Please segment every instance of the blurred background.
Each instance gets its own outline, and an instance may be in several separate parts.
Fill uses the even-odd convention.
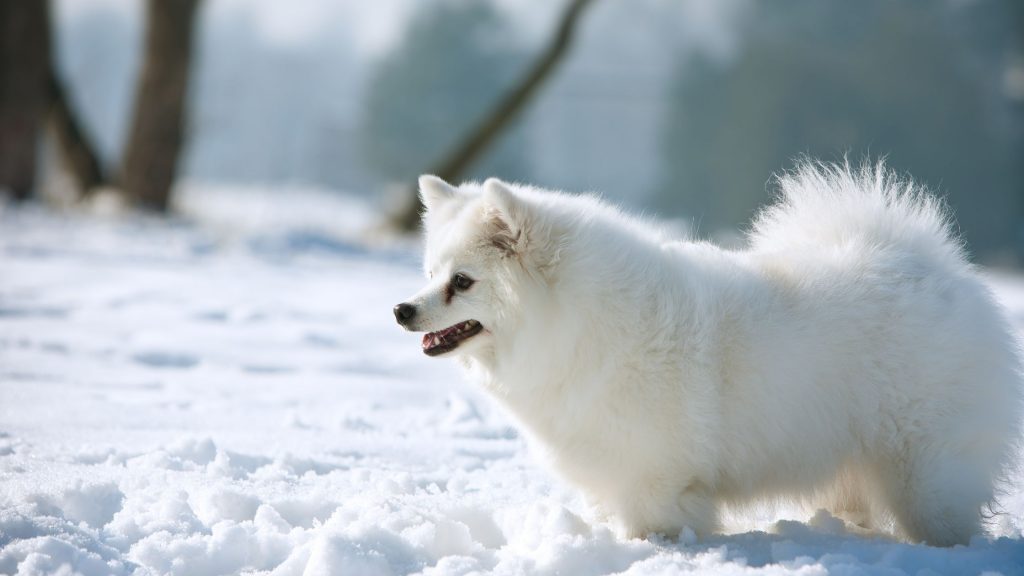
[[[16,197],[88,198],[106,190],[141,208],[174,211],[178,194],[231,186],[242,203],[247,189],[283,196],[310,189],[359,198],[372,208],[354,220],[388,216],[397,229],[413,227],[415,177],[429,171],[457,180],[492,176],[572,191],[594,191],[631,209],[679,222],[701,236],[729,242],[771,194],[771,175],[790,168],[801,154],[827,160],[882,158],[899,173],[911,174],[949,202],[976,261],[1010,268],[1024,263],[1024,3],[1017,0],[864,0],[853,2],[810,0],[478,0],[291,0],[57,0],[46,2],[3,2],[0,82],[0,186]]]

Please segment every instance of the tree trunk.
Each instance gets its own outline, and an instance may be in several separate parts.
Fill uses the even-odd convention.
[[[503,97],[486,117],[470,131],[430,173],[450,182],[460,179],[465,172],[488,148],[517,115],[523,110],[540,88],[550,77],[557,64],[563,59],[572,40],[579,17],[592,0],[571,0],[561,17],[556,33],[530,69],[519,82]],[[414,188],[408,196],[409,200],[406,208],[396,215],[394,222],[400,230],[414,231],[419,224],[422,204]]]
[[[82,196],[86,197],[108,183],[102,165],[94,147],[87,137],[69,100],[63,84],[58,77],[54,66],[51,65],[49,77],[49,96],[50,100],[49,119],[60,155],[75,181]]]
[[[141,71],[130,135],[125,150],[120,183],[129,201],[138,207],[164,212],[168,208],[171,188],[174,181],[185,128],[184,122],[192,43],[193,27],[198,0],[149,0],[147,7],[147,34],[143,66]]]
[[[48,100],[48,75],[50,60],[49,9],[46,0],[0,0],[0,189],[10,190],[16,199],[27,199],[34,189],[39,138]]]

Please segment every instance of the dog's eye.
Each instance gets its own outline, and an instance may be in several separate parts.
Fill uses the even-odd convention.
[[[469,289],[476,281],[462,273],[458,273],[453,276],[452,281],[452,286],[456,289],[460,291],[464,291]]]

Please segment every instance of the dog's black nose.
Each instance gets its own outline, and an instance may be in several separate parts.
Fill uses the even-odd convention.
[[[402,303],[394,307],[394,314],[398,323],[403,326],[405,326],[416,316],[416,307],[407,303]]]

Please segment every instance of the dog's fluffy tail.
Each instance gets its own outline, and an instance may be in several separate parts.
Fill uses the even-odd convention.
[[[750,235],[750,246],[757,251],[796,250],[816,252],[845,248],[905,250],[956,267],[962,267],[967,261],[962,242],[953,231],[950,216],[941,201],[910,180],[898,176],[881,162],[853,168],[848,164],[823,164],[805,160],[793,171],[777,178],[779,197],[775,203],[763,210],[755,220]]]

